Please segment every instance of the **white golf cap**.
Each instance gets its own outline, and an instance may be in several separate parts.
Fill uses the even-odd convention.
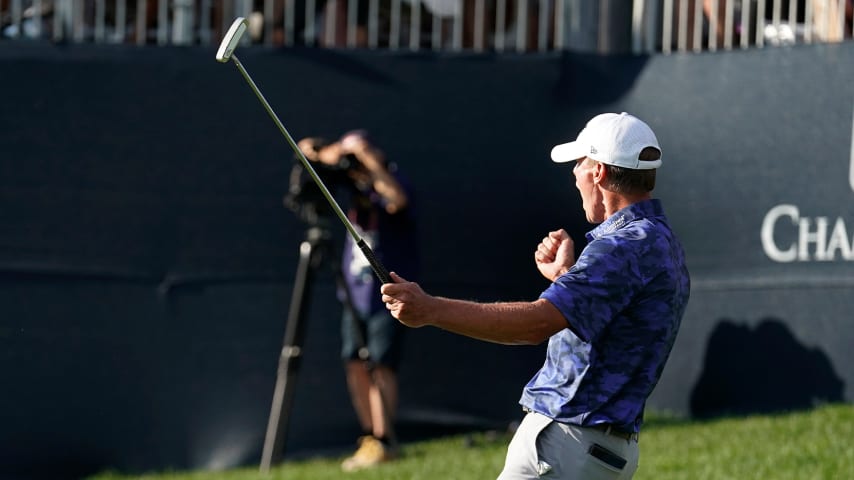
[[[655,169],[661,165],[661,159],[649,161],[638,160],[641,151],[648,147],[653,147],[661,151],[656,136],[648,125],[639,119],[623,111],[623,113],[606,113],[597,115],[588,122],[575,141],[557,145],[551,150],[551,157],[554,162],[561,163],[569,162],[588,157],[602,163],[630,169]]]

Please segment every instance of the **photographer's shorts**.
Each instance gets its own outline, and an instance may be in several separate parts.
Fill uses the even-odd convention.
[[[509,444],[504,468],[497,480],[546,479],[579,480],[626,480],[631,478],[637,468],[639,451],[637,442],[607,434],[603,431],[557,422],[543,415],[531,412],[526,415]],[[590,454],[593,444],[621,460],[625,460],[625,465],[620,469],[614,467]]]
[[[401,343],[404,328],[385,308],[362,321],[355,321],[352,314],[345,310],[342,320],[342,359],[347,360],[360,359],[359,352],[363,340],[370,356],[371,361],[396,370],[399,364],[401,355]]]

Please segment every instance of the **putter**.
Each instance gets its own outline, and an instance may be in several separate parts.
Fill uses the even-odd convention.
[[[234,53],[248,25],[248,21],[243,17],[237,17],[234,21],[225,35],[216,54],[217,62],[226,63],[231,59],[246,80],[297,156],[335,212],[346,228],[348,232],[367,259],[375,275],[384,283],[393,283],[390,275],[386,269],[376,257],[372,249],[359,234],[342,210],[296,143],[282,123],[237,57]]]

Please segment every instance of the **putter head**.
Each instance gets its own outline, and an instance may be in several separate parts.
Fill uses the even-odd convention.
[[[216,55],[217,61],[224,63],[228,62],[230,59],[248,25],[248,21],[243,17],[237,17],[233,22],[223,38]]]

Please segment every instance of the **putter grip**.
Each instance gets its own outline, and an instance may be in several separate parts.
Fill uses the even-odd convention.
[[[393,283],[389,273],[376,257],[373,251],[363,239],[359,239],[356,243],[368,260],[374,272],[381,281],[383,283]]]

